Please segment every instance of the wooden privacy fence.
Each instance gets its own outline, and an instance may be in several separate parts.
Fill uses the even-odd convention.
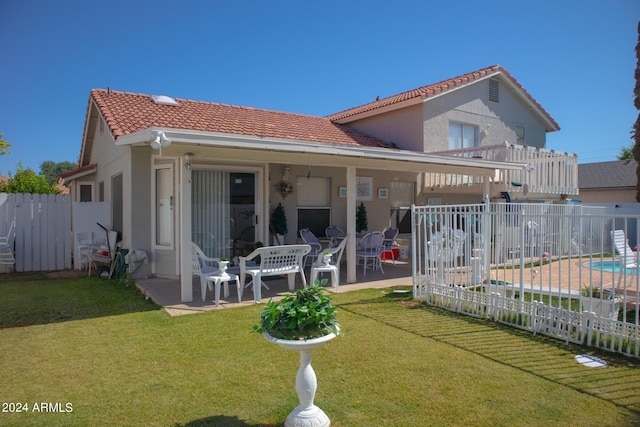
[[[71,199],[69,195],[22,194],[12,194],[0,193],[0,235],[5,234],[9,229],[11,224],[15,219],[15,233],[13,233],[14,253],[16,261],[14,268],[17,272],[44,271],[70,269],[72,265],[72,259],[71,204]],[[6,269],[1,271],[6,271],[7,266],[0,266]]]

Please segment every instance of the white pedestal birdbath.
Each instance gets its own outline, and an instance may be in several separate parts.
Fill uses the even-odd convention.
[[[277,344],[286,349],[300,351],[300,366],[296,376],[296,389],[300,403],[287,417],[284,424],[285,427],[326,427],[330,426],[330,421],[324,411],[318,407],[313,402],[317,386],[317,381],[315,373],[311,365],[311,351],[336,337],[334,333],[317,338],[305,340],[287,340],[274,338],[265,333],[264,338],[271,342]]]

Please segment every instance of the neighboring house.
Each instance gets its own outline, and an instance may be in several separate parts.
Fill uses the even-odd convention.
[[[325,118],[212,103],[107,90],[92,90],[89,99],[78,169],[63,175],[61,181],[69,185],[75,201],[111,201],[113,229],[120,231],[126,248],[146,250],[152,261],[141,272],[169,277],[181,276],[182,301],[192,300],[189,242],[196,241],[211,256],[236,256],[247,252],[255,241],[270,242],[269,214],[280,201],[285,207],[289,230],[284,243],[297,242],[299,229],[307,227],[321,235],[328,224],[338,225],[355,237],[356,205],[363,201],[368,211],[369,231],[398,225],[403,233],[410,233],[409,206],[436,201],[446,203],[477,202],[509,192],[552,200],[577,192],[576,156],[544,150],[546,132],[558,130],[558,125],[506,70],[495,66],[358,107]],[[346,252],[348,282],[355,282],[355,239],[349,239]],[[277,192],[282,188],[292,189],[292,194]]]
[[[636,203],[637,163],[635,160],[617,160],[615,161],[590,163],[584,164],[579,164],[578,168],[579,184],[579,198],[584,204],[593,203]]]

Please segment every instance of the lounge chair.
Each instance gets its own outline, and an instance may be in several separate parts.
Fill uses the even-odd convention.
[[[625,230],[620,230],[616,229],[618,230],[611,231],[611,235],[616,251],[620,254],[621,265],[625,265],[626,268],[636,268],[639,266],[638,261],[638,253],[630,248],[628,241],[625,234]]]

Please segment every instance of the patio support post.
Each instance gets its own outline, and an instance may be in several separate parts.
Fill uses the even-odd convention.
[[[357,192],[356,183],[356,168],[353,166],[348,166],[346,171],[347,191],[347,233],[349,237],[346,245],[347,265],[347,283],[356,283],[356,243],[357,239],[356,232],[356,196]]]
[[[178,218],[180,237],[178,246],[180,265],[181,289],[181,302],[193,302],[193,293],[191,263],[191,170],[184,167],[184,160],[182,160],[180,170],[180,208],[178,212]]]

